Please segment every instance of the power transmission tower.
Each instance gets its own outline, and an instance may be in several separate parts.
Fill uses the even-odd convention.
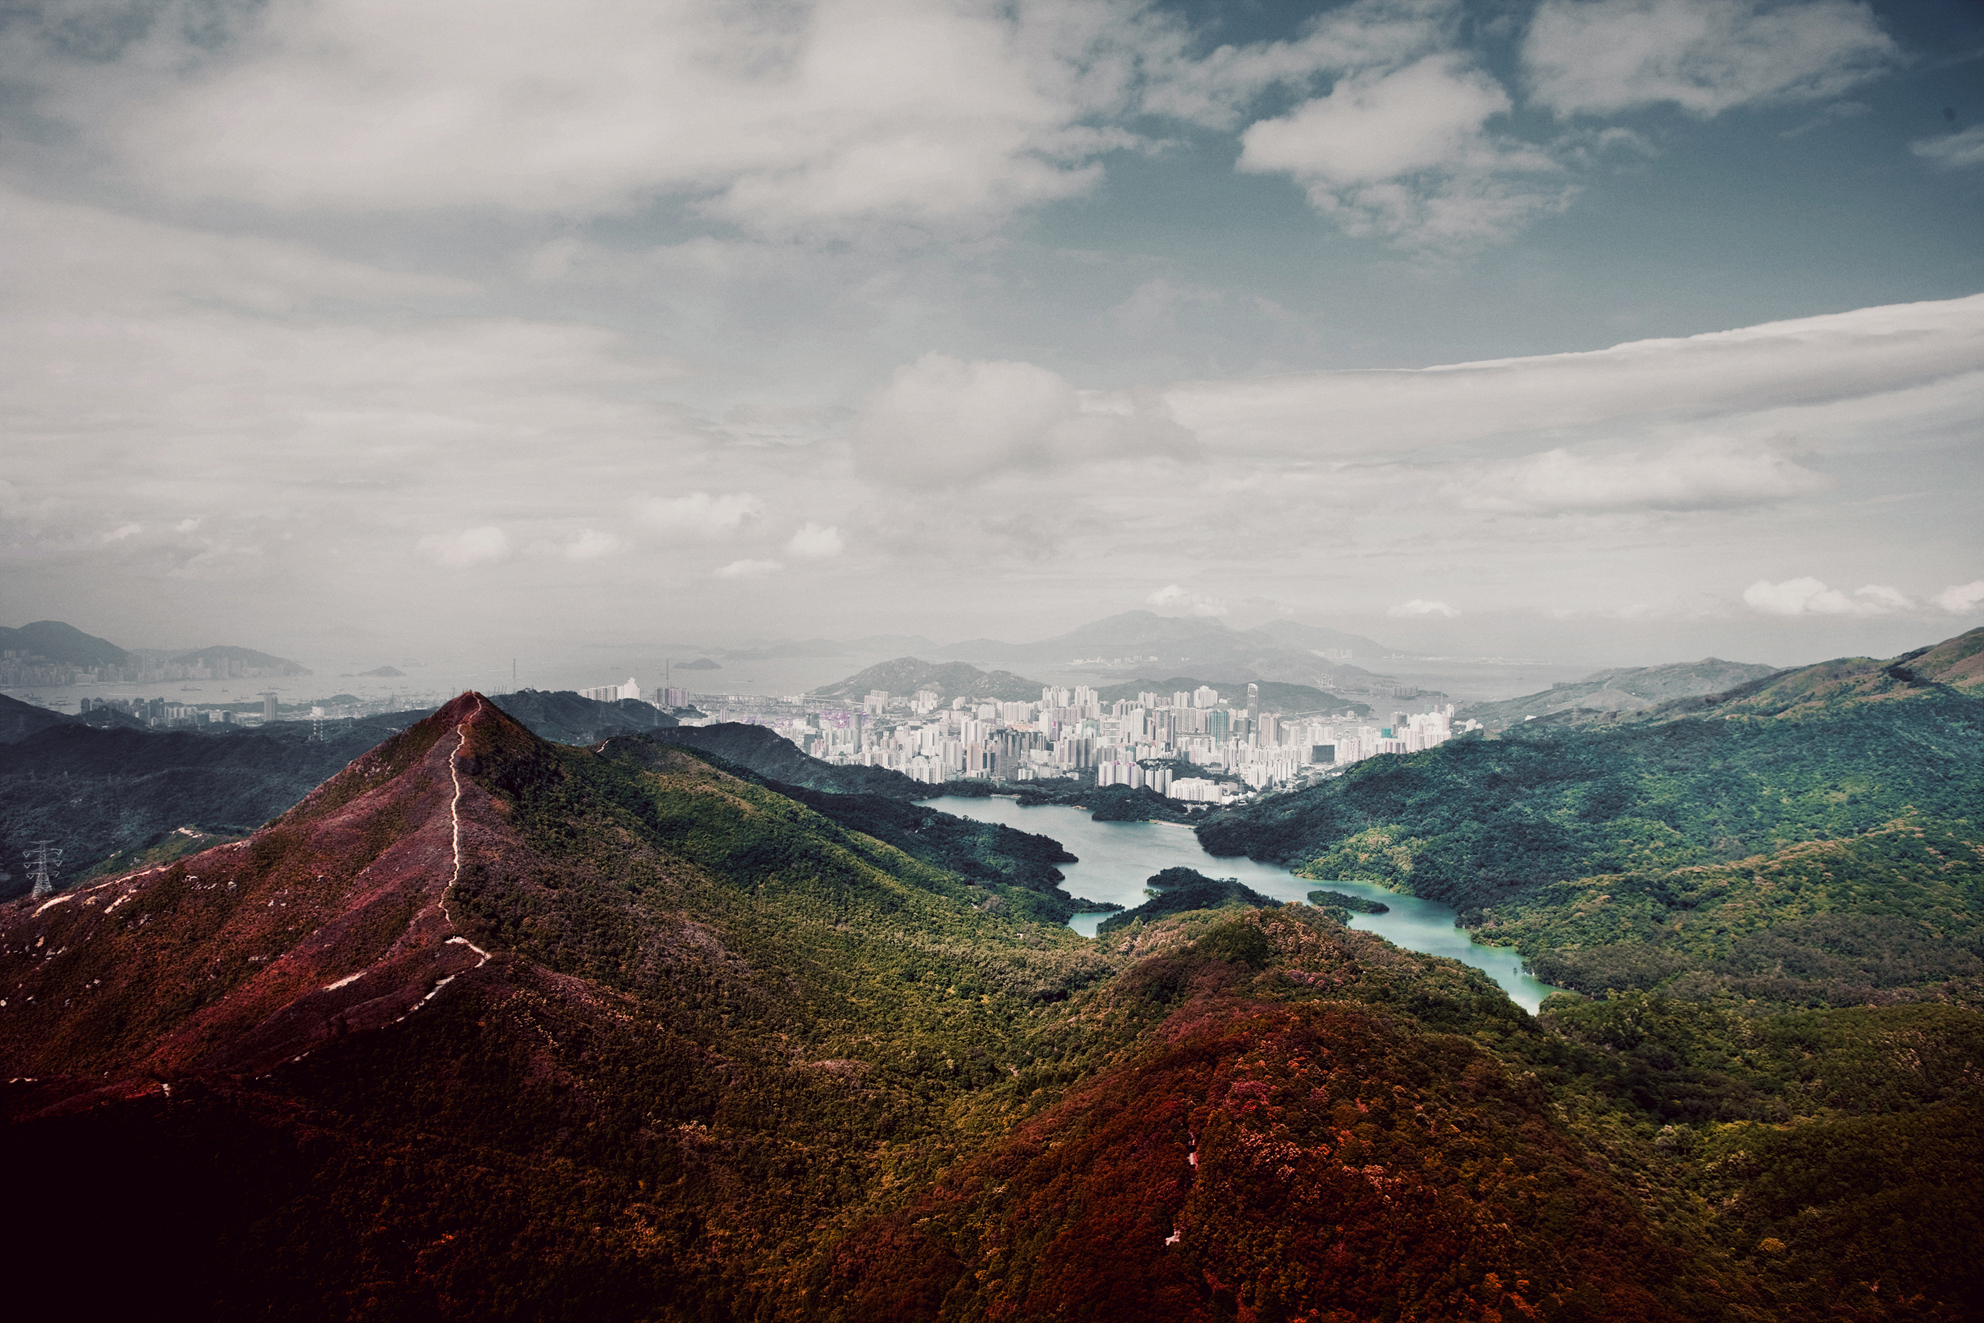
[[[34,848],[23,856],[29,866],[32,883],[32,897],[37,898],[52,895],[54,891],[53,869],[60,861],[64,851],[54,848],[51,840],[42,840],[34,843]]]

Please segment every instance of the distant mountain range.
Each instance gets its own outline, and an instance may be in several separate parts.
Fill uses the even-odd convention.
[[[971,639],[939,649],[937,655],[1007,667],[1065,667],[1080,661],[1124,672],[1162,670],[1206,676],[1214,684],[1273,680],[1302,684],[1340,684],[1356,688],[1370,673],[1353,662],[1374,662],[1394,651],[1369,637],[1284,620],[1239,632],[1212,618],[1162,616],[1140,609],[1096,621],[1059,636],[1023,645],[988,639]],[[1348,652],[1349,661],[1321,655],[1327,651]]]
[[[63,622],[40,620],[16,629],[0,627],[0,650],[21,652],[50,661],[85,667],[122,666],[130,664],[132,659],[129,653],[106,640],[90,635]]]
[[[130,651],[59,621],[39,621],[16,629],[0,627],[0,651],[15,651],[50,662],[89,668],[124,667],[139,663],[141,659]],[[240,647],[219,645],[187,652],[173,653],[150,650],[139,650],[171,665],[202,666],[217,670],[229,662],[238,668],[258,670],[271,675],[297,676],[313,674],[310,670],[291,660]]]
[[[812,698],[858,704],[870,691],[884,691],[896,696],[907,696],[923,690],[934,690],[946,706],[959,696],[984,701],[1039,701],[1043,683],[1001,670],[986,672],[966,662],[935,663],[908,655],[871,666],[842,681],[815,689]]]
[[[170,664],[204,666],[218,672],[230,666],[246,670],[259,670],[266,675],[305,676],[314,673],[296,662],[243,647],[219,645],[173,656]]]
[[[1723,692],[1778,673],[1778,668],[1760,664],[1730,662],[1711,657],[1695,662],[1601,670],[1578,681],[1556,685],[1552,689],[1511,699],[1463,705],[1459,714],[1479,721],[1492,731],[1534,719],[1563,715],[1573,719],[1600,719],[1611,715],[1646,711],[1670,700]]]

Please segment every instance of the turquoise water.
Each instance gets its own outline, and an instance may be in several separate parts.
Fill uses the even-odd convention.
[[[929,801],[931,807],[960,816],[1054,837],[1081,861],[1059,866],[1067,879],[1063,886],[1072,896],[1134,908],[1146,899],[1144,884],[1151,875],[1167,867],[1184,865],[1211,877],[1233,877],[1262,894],[1284,901],[1305,901],[1309,891],[1322,887],[1380,900],[1391,907],[1386,915],[1353,914],[1350,925],[1383,937],[1405,949],[1459,960],[1488,974],[1518,1004],[1532,1012],[1554,988],[1523,971],[1520,958],[1512,949],[1479,944],[1455,924],[1455,910],[1438,902],[1398,894],[1371,884],[1346,881],[1324,883],[1298,877],[1279,867],[1242,858],[1224,858],[1207,855],[1188,826],[1150,822],[1094,822],[1086,810],[1063,806],[1022,807],[1010,798],[977,799],[948,796]],[[1074,915],[1069,927],[1091,937],[1107,911]]]

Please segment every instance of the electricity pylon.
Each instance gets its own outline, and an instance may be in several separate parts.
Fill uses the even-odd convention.
[[[32,896],[36,898],[52,895],[55,890],[53,872],[54,867],[61,859],[63,851],[54,847],[51,840],[42,840],[34,843],[34,847],[23,856],[29,866],[32,883]]]

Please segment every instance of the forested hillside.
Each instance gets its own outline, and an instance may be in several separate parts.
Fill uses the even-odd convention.
[[[897,799],[798,789],[645,735],[580,748],[543,741],[478,695],[466,695],[363,755],[249,839],[112,876],[50,902],[0,904],[0,1162],[35,1199],[11,1201],[1,1234],[28,1261],[52,1261],[83,1225],[118,1265],[68,1287],[76,1312],[100,1317],[175,1308],[204,1319],[1128,1319],[1942,1321],[1962,1319],[1984,1284],[1970,1246],[1984,1230],[1979,1134],[1984,1025],[1959,968],[1905,984],[1929,1002],[1810,1010],[1754,1000],[1779,897],[1847,880],[1871,898],[1896,871],[1916,880],[1893,909],[1975,914],[1977,863],[1947,830],[1909,823],[1841,839],[1850,854],[1648,870],[1622,925],[1588,892],[1540,890],[1584,950],[1634,942],[1729,966],[1695,1001],[1622,989],[1527,1016],[1475,970],[1397,949],[1314,908],[1185,910],[1089,942],[1056,922],[1053,841],[951,819]],[[1961,931],[1924,933],[1915,972],[1959,958]],[[1798,913],[1836,918],[1816,891]],[[1521,757],[1549,743],[1491,742]]]
[[[1961,819],[1974,813],[1984,791],[1984,701],[1955,689],[1927,684],[1883,702],[1843,702],[1772,717],[1683,717],[1613,728],[1561,731],[1520,726],[1501,739],[1456,741],[1419,755],[1371,759],[1312,789],[1264,800],[1200,826],[1201,841],[1213,852],[1289,862],[1317,879],[1358,877],[1472,910],[1528,888],[1597,874],[1729,861],[1813,840],[1845,837],[1880,827],[1911,810],[1934,818]]]

